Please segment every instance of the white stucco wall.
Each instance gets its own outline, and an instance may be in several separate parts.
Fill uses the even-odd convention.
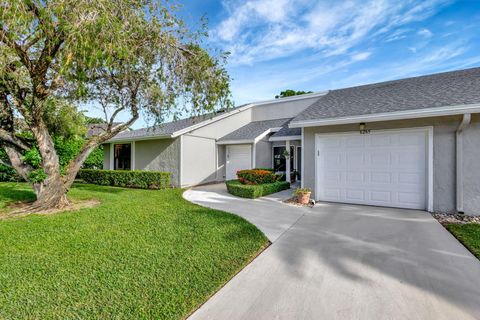
[[[453,116],[449,117],[442,117],[384,122],[375,122],[367,123],[367,127],[372,130],[434,126],[433,147],[434,151],[433,160],[433,203],[435,211],[446,212],[454,212],[456,204],[456,175],[455,154],[456,150],[455,137],[455,132],[461,120],[461,116]],[[480,119],[479,115],[473,115],[472,124],[465,132],[464,156],[465,174],[465,212],[469,214],[480,214]],[[304,162],[303,177],[305,187],[315,189],[315,133],[324,133],[358,131],[358,124],[336,126],[314,127],[304,129]]]
[[[188,186],[212,182],[217,180],[216,142],[213,138],[206,138],[187,134],[183,136],[182,147],[182,165],[181,169],[182,171],[181,186]]]

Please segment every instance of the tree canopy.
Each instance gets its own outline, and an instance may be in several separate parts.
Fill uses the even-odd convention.
[[[68,205],[66,194],[83,162],[96,147],[132,125],[142,114],[159,122],[172,112],[198,114],[230,105],[229,77],[225,69],[227,55],[207,47],[204,40],[207,34],[204,24],[195,32],[190,31],[176,13],[175,7],[156,0],[51,0],[10,0],[0,6],[0,143],[8,157],[8,165],[14,168],[20,176],[31,182],[37,195],[36,203],[32,210]],[[54,145],[54,136],[67,136],[78,131],[79,113],[76,106],[81,104],[85,110],[101,109],[107,130],[87,139],[72,159],[63,168]],[[40,157],[37,170],[24,159],[32,149],[37,149]],[[119,123],[119,115],[128,120]]]
[[[288,90],[282,91],[281,90],[280,94],[275,96],[276,99],[288,97],[293,96],[306,94],[313,93],[313,91],[297,91],[290,89],[286,89]]]

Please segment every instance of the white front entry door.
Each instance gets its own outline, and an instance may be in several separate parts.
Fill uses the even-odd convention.
[[[248,169],[252,169],[252,164],[251,145],[228,145],[226,151],[226,179],[229,180],[237,179],[236,172],[239,170]]]
[[[358,133],[331,135],[316,135],[316,142],[316,196],[316,200],[417,209],[427,209],[427,181],[428,164],[427,160],[428,130],[422,129],[414,130],[406,130],[375,132],[362,135]]]

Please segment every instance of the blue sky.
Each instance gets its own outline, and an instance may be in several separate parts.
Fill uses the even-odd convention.
[[[323,1],[301,0],[252,0],[248,1],[228,0],[221,1],[204,0],[200,1],[183,1],[180,12],[190,26],[198,25],[199,18],[204,16],[208,19],[210,33],[209,44],[222,50],[231,52],[228,69],[233,80],[231,86],[233,97],[236,105],[259,100],[271,99],[282,90],[287,89],[319,91],[451,70],[480,66],[480,0],[463,1],[441,0],[329,0]],[[142,119],[135,127],[145,125]]]

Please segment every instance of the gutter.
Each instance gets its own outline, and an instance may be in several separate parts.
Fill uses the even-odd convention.
[[[463,142],[464,130],[468,127],[471,122],[471,114],[467,113],[463,115],[462,121],[456,131],[456,209],[458,213],[464,213],[464,185],[463,150]]]

